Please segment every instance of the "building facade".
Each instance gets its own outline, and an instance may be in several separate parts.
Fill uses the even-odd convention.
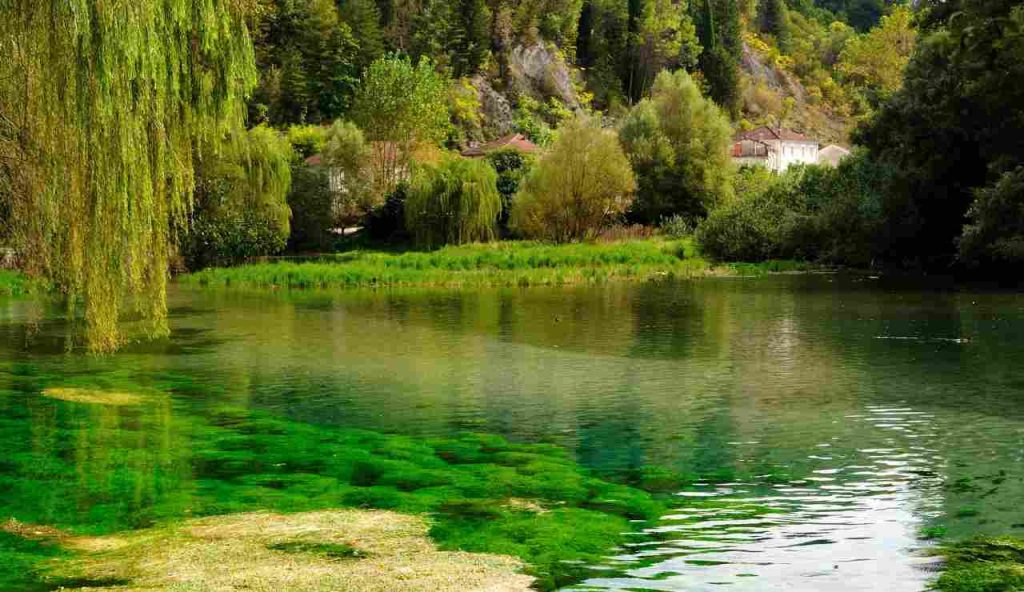
[[[736,134],[732,148],[732,158],[734,163],[741,166],[748,165],[764,166],[770,170],[780,173],[796,164],[817,164],[819,160],[819,143],[795,131],[783,128],[762,127]]]

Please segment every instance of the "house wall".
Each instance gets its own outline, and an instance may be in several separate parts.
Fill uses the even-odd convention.
[[[777,157],[776,166],[773,170],[781,172],[796,164],[817,164],[818,160],[818,143],[810,141],[806,142],[786,141],[779,141],[777,140],[772,143],[776,151]]]

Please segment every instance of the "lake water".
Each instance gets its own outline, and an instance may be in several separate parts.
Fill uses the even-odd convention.
[[[176,289],[171,293],[172,338],[103,358],[64,354],[64,326],[31,300],[0,299],[0,522],[7,517],[98,532],[140,527],[188,511],[186,499],[205,475],[201,457],[194,454],[189,419],[220,403],[248,407],[300,422],[423,436],[475,431],[501,434],[515,441],[556,443],[569,449],[579,463],[610,479],[629,482],[647,467],[662,467],[687,476],[670,513],[594,568],[579,590],[921,591],[935,574],[920,533],[941,528],[951,537],[1024,532],[1024,294],[955,290],[856,277],[801,275],[750,279],[728,278],[672,283],[494,290],[249,294]],[[42,396],[40,391],[55,386],[133,387],[162,394],[144,406],[81,405]]]

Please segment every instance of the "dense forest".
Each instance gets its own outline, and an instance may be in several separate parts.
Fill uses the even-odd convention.
[[[9,0],[2,5],[0,83],[0,214],[5,242],[23,252],[25,269],[49,279],[72,303],[81,302],[98,350],[117,347],[117,318],[129,313],[153,320],[153,333],[164,332],[166,268],[225,265],[263,254],[336,250],[343,242],[339,228],[365,228],[364,237],[421,246],[509,237],[564,241],[590,239],[610,224],[638,224],[696,237],[705,255],[722,260],[801,259],[839,265],[988,273],[1024,262],[1023,96],[1018,80],[1024,59],[1024,6],[1007,0],[689,0],[212,0],[193,10],[187,1],[143,2],[127,28],[107,18],[123,4],[81,0],[82,11],[58,2],[28,3]],[[793,128],[820,142],[857,146],[839,168],[794,167],[780,175],[734,167],[728,153],[735,132],[762,126]],[[514,132],[540,147],[536,155],[499,150],[476,163],[459,163],[459,151]]]

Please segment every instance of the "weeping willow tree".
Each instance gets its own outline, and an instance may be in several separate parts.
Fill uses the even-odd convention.
[[[487,162],[478,160],[450,159],[435,167],[426,167],[418,171],[412,182],[405,205],[406,226],[418,244],[429,247],[444,244],[459,244],[476,241],[492,240],[495,235],[497,221],[502,209],[501,196],[497,189],[497,173]]]
[[[167,334],[165,294],[168,256],[191,208],[199,146],[212,146],[243,123],[244,98],[256,83],[253,49],[246,24],[249,0],[0,0],[0,197],[9,209],[12,238],[22,251],[30,271],[46,277],[66,297],[70,310],[81,310],[89,350],[110,352],[123,341],[118,319],[127,316],[142,318],[149,335]]]
[[[285,248],[289,237],[291,213],[287,198],[291,183],[291,165],[295,154],[288,139],[273,129],[262,125],[249,130],[241,130],[231,135],[214,155],[208,151],[197,167],[196,192],[187,237],[178,245],[189,269],[193,270],[210,265],[230,265],[249,258],[277,254]]]

